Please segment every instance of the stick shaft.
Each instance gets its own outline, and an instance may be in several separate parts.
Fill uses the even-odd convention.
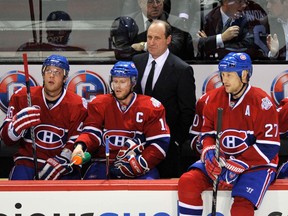
[[[106,179],[108,180],[110,177],[110,171],[109,173],[110,169],[109,171],[110,166],[109,162],[110,158],[109,159],[110,155],[109,142],[109,138],[110,137],[106,136],[105,144],[105,148],[106,162]]]
[[[28,64],[27,55],[28,54],[24,53],[23,54],[24,69],[25,75],[25,80],[27,92],[27,102],[29,107],[33,106],[32,105],[30,90],[30,81],[29,77]],[[39,178],[38,170],[37,155],[35,139],[34,127],[32,127],[30,128],[30,132],[32,143],[33,156],[34,162],[34,167],[35,179],[38,180]]]
[[[222,120],[223,110],[222,108],[218,108],[217,111],[217,129],[216,140],[216,144],[215,155],[218,162],[219,162],[220,148],[220,138],[222,127]],[[216,211],[217,199],[217,195],[219,179],[218,176],[217,177],[213,182],[213,187],[212,204],[212,211],[211,216],[216,216]]]

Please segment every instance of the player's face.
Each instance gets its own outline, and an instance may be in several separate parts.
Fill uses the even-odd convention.
[[[147,34],[147,48],[149,52],[152,56],[155,59],[162,55],[167,49],[171,41],[171,36],[168,36],[166,39],[165,32],[165,26],[161,23],[152,23],[149,28]]]
[[[44,90],[46,98],[51,100],[56,99],[61,94],[63,85],[65,81],[64,74],[64,70],[61,68],[53,66],[47,66],[45,69],[43,76],[44,86]]]
[[[222,72],[221,75],[223,84],[225,88],[225,91],[228,93],[234,94],[239,92],[243,85],[243,84],[240,79],[240,78],[236,72]]]
[[[127,95],[129,95],[131,91],[132,86],[131,81],[132,80],[128,77],[113,77],[111,85],[114,92],[116,98],[121,101],[127,98]]]

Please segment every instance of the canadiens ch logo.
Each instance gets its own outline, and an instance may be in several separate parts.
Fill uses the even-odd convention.
[[[10,71],[3,75],[0,79],[0,108],[5,114],[7,111],[7,110],[11,96],[15,93],[14,92],[22,87],[25,87],[25,73],[21,71],[17,70],[12,70],[14,71]],[[34,78],[30,76],[29,78],[30,86],[36,86],[38,85],[35,79]]]
[[[207,77],[204,82],[202,88],[202,94],[204,94],[209,91],[217,88],[221,86],[222,86],[222,84],[221,80],[219,76],[219,72],[217,71],[215,72],[214,72]]]
[[[232,154],[237,154],[242,152],[248,148],[246,141],[248,137],[246,133],[244,131],[240,131],[231,129],[230,130],[226,130],[221,134],[220,143],[222,143],[221,147],[224,152],[231,155]]]
[[[104,133],[102,138],[105,144],[108,143],[109,143],[109,146],[113,146],[122,147],[126,141],[127,139],[131,139],[136,137],[136,133],[134,131],[118,130],[109,130]]]
[[[67,141],[67,134],[64,129],[60,128],[50,125],[40,124],[35,127],[36,143],[37,146],[43,149],[57,149],[63,146]]]
[[[107,92],[107,86],[101,76],[94,72],[86,70],[82,70],[77,72],[67,80],[67,89],[71,90],[77,94],[84,98],[89,102],[93,97],[99,94],[106,94]]]
[[[288,70],[285,70],[276,76],[272,82],[270,92],[271,90],[271,95],[274,101],[277,105],[279,105],[282,99],[286,97],[288,97]]]

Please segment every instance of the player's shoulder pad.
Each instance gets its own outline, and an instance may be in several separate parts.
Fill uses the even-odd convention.
[[[110,104],[110,103],[115,101],[115,100],[112,94],[100,94],[95,96],[90,100],[89,104]]]
[[[138,98],[138,102],[140,102],[142,107],[146,106],[151,109],[152,108],[156,109],[160,109],[164,108],[161,102],[155,98],[145,95],[138,94],[137,96]]]
[[[263,89],[256,87],[251,87],[251,92],[253,93],[249,95],[249,101],[253,101],[255,103],[260,105],[262,110],[270,110],[271,106],[272,108],[273,106],[276,111],[276,106],[271,97],[271,96],[266,93]]]
[[[154,108],[158,108],[162,107],[162,103],[158,100],[153,97],[150,98],[150,99],[152,106],[156,107]]]

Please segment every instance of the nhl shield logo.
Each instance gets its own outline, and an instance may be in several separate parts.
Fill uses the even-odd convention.
[[[67,80],[67,89],[72,91],[84,98],[89,102],[93,97],[99,94],[106,94],[107,92],[107,86],[101,76],[94,72],[86,70],[82,70],[77,72]]]
[[[6,73],[0,78],[0,108],[5,114],[7,111],[8,107],[11,96],[15,93],[14,92],[22,87],[25,87],[25,73],[21,71],[17,70],[13,70]],[[29,78],[30,86],[36,86],[38,85],[36,81],[33,77],[30,76]]]
[[[288,84],[288,70],[285,70],[276,76],[272,82],[271,87],[271,95],[275,103],[278,105],[280,104],[281,100],[288,96],[288,90],[287,92]]]
[[[206,78],[203,84],[202,89],[202,94],[204,94],[209,91],[217,88],[221,86],[222,86],[222,82],[219,76],[219,74],[217,70],[216,72],[214,72]]]

